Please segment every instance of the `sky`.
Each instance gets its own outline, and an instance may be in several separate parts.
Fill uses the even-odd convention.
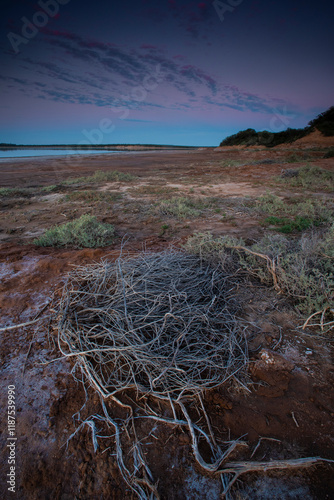
[[[84,0],[2,0],[0,28],[0,142],[23,144],[155,144],[201,146],[217,146],[225,137],[247,128],[276,132],[288,128],[304,127],[314,117],[334,104],[334,66],[333,62],[334,32],[332,28],[334,4],[328,1],[264,0],[196,0],[128,0],[124,1]]]

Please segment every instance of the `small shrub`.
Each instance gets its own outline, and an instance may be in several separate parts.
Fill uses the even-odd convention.
[[[297,177],[299,175],[299,171],[296,169],[285,169],[284,171],[283,169],[280,177],[283,178],[290,178]]]
[[[242,239],[238,239],[234,237],[227,236],[223,236],[219,238],[215,238],[208,232],[204,233],[200,233],[196,232],[190,237],[188,239],[184,247],[190,253],[199,255],[205,259],[211,259],[215,260],[218,258],[223,262],[227,259],[228,255],[226,248],[240,245],[244,246],[244,241]]]
[[[196,217],[200,215],[202,210],[205,208],[205,203],[200,200],[195,199],[186,197],[173,197],[169,200],[164,200],[158,205],[158,209],[160,214],[181,219],[189,217]]]
[[[0,196],[3,197],[11,196],[14,190],[10,188],[0,188]]]
[[[48,230],[39,238],[33,241],[37,246],[55,246],[59,247],[64,246],[74,246],[78,248],[92,248],[106,246],[112,243],[114,235],[114,227],[109,224],[104,224],[97,221],[96,217],[87,214],[82,216],[78,219],[58,226],[55,226]]]
[[[159,233],[159,236],[163,236],[168,229],[169,229],[169,225],[167,224],[162,224],[161,227],[161,229]]]
[[[294,153],[290,155],[285,159],[285,163],[295,163],[302,162],[304,159],[304,157],[295,153]]]
[[[268,193],[258,198],[257,203],[257,208],[262,212],[270,214],[278,214],[284,212],[285,206],[286,205],[282,199],[275,195]]]
[[[320,224],[310,218],[298,216],[291,220],[287,218],[281,218],[274,216],[272,216],[265,219],[264,223],[280,227],[278,228],[279,231],[286,234],[291,233],[295,231],[303,231],[310,228],[314,225],[318,225]]]

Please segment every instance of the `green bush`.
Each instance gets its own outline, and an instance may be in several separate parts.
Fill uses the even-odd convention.
[[[314,128],[315,126],[323,135],[328,136],[333,136],[334,134],[334,106],[333,106],[328,109],[328,110],[324,112],[319,114],[315,119],[309,122],[309,125]]]
[[[310,133],[311,129],[308,127],[304,129],[294,129],[288,128],[287,130],[275,133],[273,132],[263,131],[257,132],[253,129],[250,128],[239,132],[224,139],[220,144],[220,146],[233,146],[237,145],[252,146],[260,146],[273,147],[280,144],[293,142],[305,136]]]
[[[257,144],[257,133],[254,129],[250,128],[245,130],[244,130],[230,136],[224,139],[220,144],[221,148],[223,146],[246,145],[248,146]]]
[[[14,190],[10,188],[0,188],[0,196],[3,197],[11,196],[12,195]]]
[[[91,248],[107,246],[112,243],[114,235],[114,227],[109,224],[104,224],[97,221],[96,217],[87,214],[80,217],[80,218],[58,226],[55,226],[48,230],[39,238],[33,241],[37,246],[55,246],[59,247],[64,246],[73,246],[79,248]]]
[[[264,223],[271,225],[278,226],[280,232],[288,234],[297,231],[303,231],[312,227],[313,226],[318,226],[320,223],[311,219],[307,217],[298,216],[291,220],[287,218],[281,218],[274,216],[270,216],[264,220]]]
[[[315,127],[323,134],[326,136],[334,136],[334,106],[320,114],[304,128],[298,129],[286,128],[288,129],[277,133],[265,131],[257,132],[251,128],[241,131],[224,139],[220,144],[220,146],[232,146],[237,145],[252,146],[256,145],[261,146],[273,147],[280,144],[287,143],[291,143],[313,132]]]

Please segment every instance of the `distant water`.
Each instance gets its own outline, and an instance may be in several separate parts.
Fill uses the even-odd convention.
[[[77,155],[81,154],[85,155],[90,154],[100,154],[119,153],[123,151],[101,150],[83,150],[75,149],[77,150],[55,149],[18,149],[14,150],[0,150],[0,158],[17,158],[30,157],[53,156],[58,156]]]

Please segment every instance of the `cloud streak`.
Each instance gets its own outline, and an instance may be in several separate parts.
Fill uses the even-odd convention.
[[[166,109],[183,111],[191,109],[204,110],[222,108],[229,108],[240,111],[249,111],[257,113],[271,113],[273,108],[273,100],[246,92],[236,86],[226,84],[204,70],[192,64],[187,64],[183,54],[168,55],[156,45],[142,44],[137,50],[92,39],[86,39],[72,32],[44,29],[44,45],[46,49],[44,57],[20,59],[26,69],[26,78],[17,78],[13,76],[2,77],[3,81],[24,93],[28,87],[32,96],[58,102],[98,106],[125,107],[142,111],[157,109]],[[198,8],[202,16],[206,15],[205,2]],[[173,11],[176,7],[171,0],[169,8]],[[50,51],[57,56],[50,62]]]

